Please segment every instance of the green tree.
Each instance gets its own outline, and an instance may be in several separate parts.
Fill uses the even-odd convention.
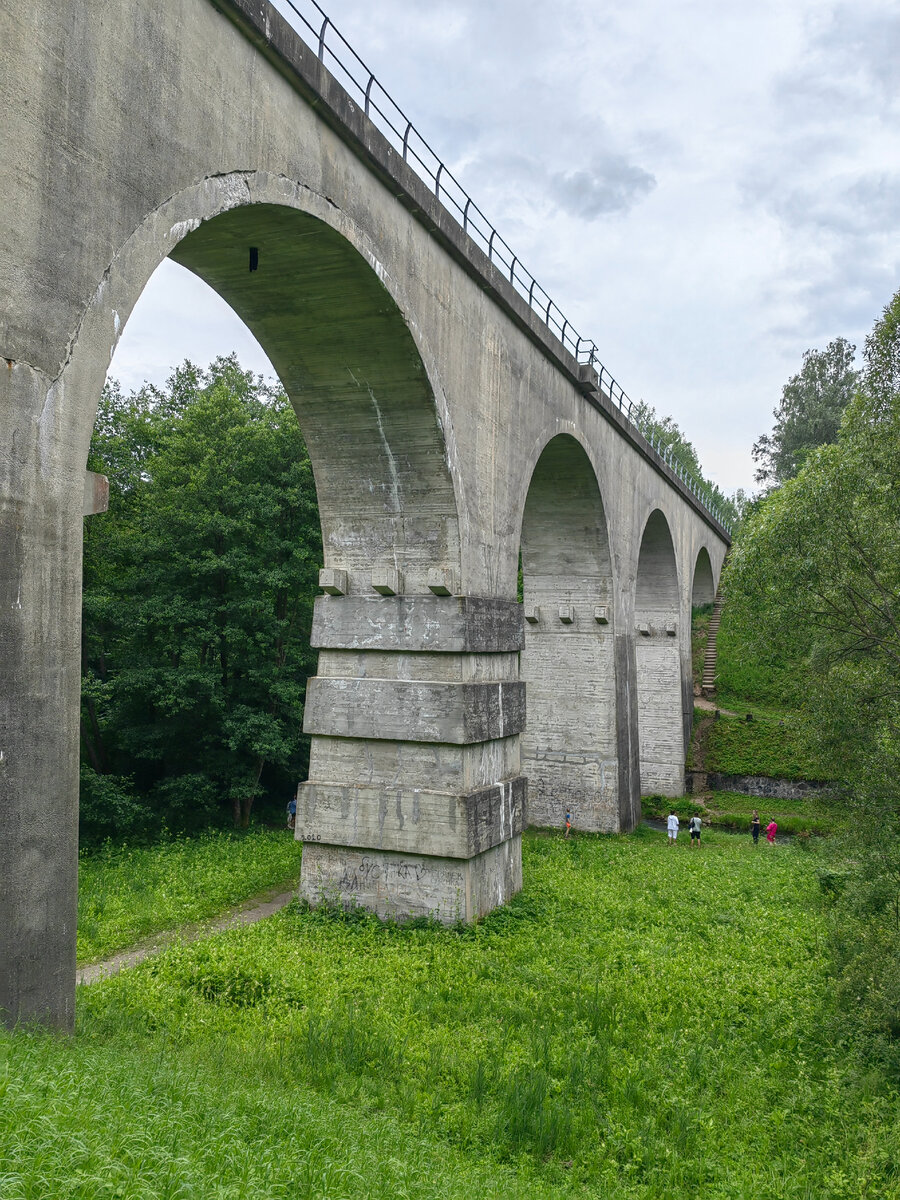
[[[900,536],[900,296],[898,292],[866,341],[863,370],[834,442],[809,451],[799,472],[752,509],[731,553],[725,583],[729,605],[747,640],[747,655],[790,667],[817,751],[844,786],[852,818],[852,843],[843,848],[843,891],[835,909],[832,943],[839,995],[862,1025],[900,1056]]]
[[[801,369],[783,388],[780,404],[774,411],[775,423],[772,433],[762,435],[753,446],[752,456],[759,466],[755,476],[758,483],[776,486],[795,476],[812,450],[821,445],[832,443],[836,440],[843,413],[857,386],[859,373],[854,367],[855,346],[839,336],[822,351],[812,350],[805,352]]]
[[[203,823],[225,805],[238,825],[247,825],[254,801],[268,789],[283,793],[304,770],[305,745],[301,733],[305,680],[313,668],[309,631],[321,546],[313,476],[296,418],[285,394],[242,371],[233,356],[215,361],[207,373],[185,363],[162,390],[147,388],[127,398],[113,385],[103,396],[90,463],[111,476],[111,512],[89,524],[85,555],[85,672],[83,699],[84,794],[98,825],[163,819],[179,825]]]

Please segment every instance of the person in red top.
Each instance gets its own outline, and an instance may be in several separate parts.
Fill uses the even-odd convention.
[[[774,819],[772,819],[766,829],[766,834],[769,845],[775,845],[775,837],[777,830],[777,825]]]

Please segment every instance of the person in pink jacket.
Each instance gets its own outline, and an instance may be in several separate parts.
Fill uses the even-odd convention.
[[[771,845],[775,845],[775,837],[777,830],[777,825],[774,819],[770,821],[766,829],[767,842]]]

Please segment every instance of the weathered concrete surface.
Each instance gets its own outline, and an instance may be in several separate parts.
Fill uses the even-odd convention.
[[[359,679],[333,679],[318,677],[308,682],[304,722],[304,730],[323,736],[453,744],[466,744],[504,738],[523,731],[525,724],[525,688],[523,682],[469,683],[428,682],[371,678]]]
[[[303,783],[298,789],[296,837],[305,844],[316,842],[337,846],[360,847],[468,859],[521,834],[525,826],[526,780],[520,777],[466,794],[438,793],[419,788],[410,789],[362,786]]]
[[[605,396],[586,385],[578,366],[265,0],[167,0],[149,13],[137,0],[98,0],[89,6],[36,2],[0,8],[0,92],[5,138],[0,164],[0,425],[0,1004],[8,1022],[31,1017],[70,1027],[74,993],[81,521],[88,442],[110,355],[149,276],[168,254],[209,282],[238,312],[267,351],[291,397],[309,448],[317,485],[327,568],[348,593],[322,602],[320,663],[312,697],[392,680],[394,697],[416,693],[407,684],[438,684],[442,695],[491,697],[480,727],[457,700],[450,743],[422,740],[420,718],[341,726],[313,699],[312,786],[430,793],[461,798],[534,775],[536,818],[556,821],[560,788],[591,828],[630,829],[639,817],[640,772],[668,788],[690,719],[688,619],[695,568],[704,550],[716,582],[727,538]],[[518,837],[509,839],[468,859],[422,853],[403,879],[388,850],[321,845],[303,859],[313,876],[384,911],[478,913],[519,887]],[[528,770],[523,770],[518,725],[507,725],[506,700],[520,680],[514,618],[520,535],[526,564],[525,595],[541,613],[521,655],[533,725],[524,735]],[[372,849],[378,882],[356,889],[354,868]],[[471,614],[494,601],[492,633]],[[258,249],[258,270],[248,271],[249,247]],[[654,628],[649,642],[636,632],[642,622]]]
[[[443,597],[432,595],[407,596],[386,599],[382,597],[320,597],[315,605],[311,645],[318,648],[420,652],[518,652],[523,646],[523,611],[517,602],[475,597]]]
[[[517,836],[481,854],[467,859],[403,855],[386,851],[372,851],[306,844],[303,853],[306,864],[300,894],[314,904],[324,902],[362,905],[384,918],[432,917],[445,923],[474,920],[509,900],[522,887],[521,836]]]

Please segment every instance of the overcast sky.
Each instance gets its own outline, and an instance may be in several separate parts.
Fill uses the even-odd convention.
[[[859,346],[900,282],[900,96],[900,5],[877,0],[833,4],[815,0],[543,0],[325,0],[324,9],[580,332],[597,340],[602,359],[630,395],[673,417],[698,450],[705,472],[728,492],[753,486],[752,442],[770,427],[782,385],[800,366],[803,352],[843,334]],[[272,373],[258,345],[217,297],[182,269],[166,262],[151,281],[126,328],[110,369],[128,387],[163,379],[184,356],[202,364],[234,348],[247,368]]]

